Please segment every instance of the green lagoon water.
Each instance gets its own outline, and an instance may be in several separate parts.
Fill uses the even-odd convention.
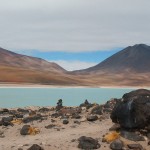
[[[104,103],[112,98],[121,98],[123,94],[131,91],[136,89],[119,88],[121,89],[115,88],[16,88],[12,87],[14,88],[0,88],[0,108],[9,107],[16,107],[35,106],[55,106],[57,102],[58,99],[63,99],[63,105],[68,106],[77,106],[81,104],[87,98],[89,102],[93,103],[95,102],[99,104],[103,104]]]

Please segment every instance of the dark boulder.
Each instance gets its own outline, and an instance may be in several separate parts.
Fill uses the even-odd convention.
[[[137,89],[139,90],[132,91],[123,95],[123,97],[125,100],[132,99],[130,98],[135,99],[142,97],[146,97],[149,96],[150,98],[150,90],[144,89]]]
[[[29,113],[29,110],[20,108],[18,108],[17,111],[21,113],[25,113],[23,114]]]
[[[122,126],[120,127],[129,128],[143,128],[149,124],[150,124],[150,92],[149,90],[141,89],[139,90],[133,91],[129,93],[123,95],[123,97],[121,100],[117,102],[111,114],[111,118],[114,123],[118,123]]]
[[[29,135],[29,133],[30,125],[24,125],[20,131],[20,134],[23,135]]]
[[[145,149],[141,146],[143,145],[137,144],[128,144],[128,146],[127,144],[128,148],[135,150],[143,150]]]
[[[113,150],[122,150],[124,146],[123,142],[121,140],[117,139],[110,144],[110,148]]]
[[[17,118],[23,118],[25,116],[22,114],[17,113],[13,115]]]
[[[57,118],[61,116],[61,114],[59,113],[55,113],[51,114],[51,117],[53,118]]]
[[[10,110],[9,113],[11,115],[15,115],[17,112],[18,114],[17,110]]]
[[[103,113],[103,106],[101,105],[96,105],[96,106],[92,108],[91,113],[92,114],[102,115]]]
[[[46,113],[46,112],[50,111],[50,109],[45,107],[41,108],[38,110],[38,111],[42,113]]]
[[[2,120],[4,122],[11,122],[13,120],[13,116],[8,116],[10,117],[3,117]]]
[[[80,103],[80,107],[86,107],[86,109],[88,109],[94,106],[94,104],[89,103],[88,100],[85,100],[85,102],[81,104]]]
[[[36,144],[34,144],[29,148],[26,150],[44,150],[42,147]]]
[[[79,114],[75,113],[76,114],[72,114],[71,118],[74,119],[80,119],[81,117]]]
[[[8,116],[10,117],[3,117],[0,122],[0,126],[3,126],[1,125],[6,126],[13,126],[13,123],[10,122],[13,120],[13,116]]]
[[[0,110],[0,114],[8,114],[9,112],[10,111],[6,108],[2,108],[4,109]]]
[[[28,123],[34,121],[41,120],[39,121],[43,120],[43,118],[39,113],[38,115],[26,117],[23,119],[23,123]]]
[[[98,120],[98,117],[95,115],[88,115],[87,118],[88,121],[94,121]]]
[[[78,148],[84,149],[85,150],[89,150],[96,149],[100,148],[101,145],[97,142],[99,141],[94,139],[90,137],[88,137],[83,136],[79,138],[78,141],[79,141]]]
[[[66,119],[64,119],[63,122],[63,124],[68,124],[70,122]]]
[[[131,133],[131,131],[121,130],[120,132],[120,136],[122,136],[122,137],[132,141],[145,141],[145,138],[142,136],[132,131]]]
[[[54,124],[50,124],[44,127],[47,129],[51,129],[57,126]]]
[[[2,121],[1,119],[0,124],[0,126],[14,126],[13,123],[6,121]]]

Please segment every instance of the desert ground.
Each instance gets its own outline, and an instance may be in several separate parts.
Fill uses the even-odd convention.
[[[79,114],[79,111],[79,107],[75,107],[71,108],[67,107],[61,109],[61,115],[58,115],[58,112],[55,107],[47,107],[43,108],[37,107],[19,108],[5,109],[1,109],[1,113],[0,118],[12,116],[12,113],[17,116],[17,114],[23,114],[23,118],[19,117],[14,119],[11,121],[6,122],[0,126],[0,150],[41,150],[39,149],[30,149],[34,143],[36,144],[45,150],[77,150],[82,148],[79,148],[79,143],[78,139],[83,136],[90,137],[96,140],[100,145],[100,147],[96,149],[105,150],[110,150],[110,143],[113,141],[105,141],[104,138],[106,134],[115,132],[109,129],[114,125],[110,118],[110,114],[106,112],[102,114],[93,115],[91,114],[93,107],[95,108],[97,106],[94,106],[86,110],[86,107],[81,107]],[[128,150],[127,149],[127,144],[141,144],[145,150],[149,150],[148,140],[145,137],[145,140],[140,142],[132,141],[126,139],[120,136],[117,138],[124,142],[124,149]],[[29,125],[34,129],[27,132],[22,134],[21,131],[24,125]],[[74,113],[71,113],[75,111],[77,112],[74,117]],[[36,116],[39,115],[39,117]]]

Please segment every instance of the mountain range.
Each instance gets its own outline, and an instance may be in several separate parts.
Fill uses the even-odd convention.
[[[39,58],[19,54],[0,48],[0,83],[9,83],[25,84],[23,83],[30,84],[40,84],[72,86],[150,86],[150,46],[143,44],[135,44],[137,45],[127,47],[108,58],[95,66],[83,70],[71,71],[72,72],[67,71],[55,63],[46,61],[46,60]]]

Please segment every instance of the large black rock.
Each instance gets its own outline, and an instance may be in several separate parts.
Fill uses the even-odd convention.
[[[111,118],[114,123],[119,123],[121,127],[128,128],[132,128],[130,129],[137,128],[143,128],[149,124],[150,122],[150,90],[142,89],[138,89],[140,90],[136,90],[129,93],[124,94],[121,100],[117,102],[111,114]]]

